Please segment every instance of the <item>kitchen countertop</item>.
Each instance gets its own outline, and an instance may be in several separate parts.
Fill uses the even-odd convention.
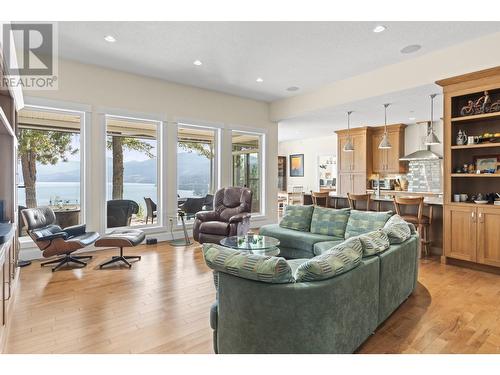
[[[401,191],[395,191],[383,190],[378,198],[375,194],[372,194],[371,200],[378,202],[393,202],[392,194],[396,193],[406,193],[409,195],[416,195],[420,194],[411,192]],[[421,194],[431,194],[434,196],[424,196],[424,204],[431,205],[442,206],[443,202],[442,193],[419,193]],[[343,195],[338,195],[333,192],[328,195],[332,198],[343,199],[347,199],[347,196]],[[372,193],[373,191],[367,189],[367,193]]]

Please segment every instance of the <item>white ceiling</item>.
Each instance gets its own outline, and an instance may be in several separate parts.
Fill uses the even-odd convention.
[[[347,116],[346,112],[350,110],[354,111],[351,116],[351,127],[384,125],[384,103],[391,103],[387,110],[388,124],[401,123],[410,124],[419,121],[430,121],[430,94],[442,92],[441,88],[433,83],[417,88],[355,102],[309,114],[305,116],[279,122],[279,142],[285,141],[333,135],[335,130],[347,128]],[[434,100],[434,122],[443,116],[443,95],[438,95]],[[415,117],[415,120],[410,120],[410,117]]]
[[[269,101],[311,91],[324,85],[414,57],[487,34],[500,31],[500,22],[228,22],[59,22],[59,52],[61,57],[111,68],[255,99]],[[399,51],[409,44],[422,44],[422,50],[410,55],[403,55]],[[377,34],[372,32],[373,27],[381,23],[389,27],[385,32]],[[107,43],[103,38],[107,35],[112,35],[117,39],[117,43]],[[284,90],[290,86],[300,86],[300,90],[293,93]],[[192,65],[197,58],[204,64],[199,67]],[[265,82],[257,83],[256,77],[262,77]]]

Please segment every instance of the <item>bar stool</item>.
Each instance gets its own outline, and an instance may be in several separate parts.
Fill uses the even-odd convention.
[[[369,194],[355,194],[347,193],[347,195],[349,203],[350,208],[353,209],[361,210],[361,208],[357,208],[356,206],[357,202],[366,202],[366,211],[370,211],[370,207],[371,195]]]
[[[312,192],[311,190],[311,195],[314,207],[315,206],[325,207],[328,208],[329,206],[329,192]],[[322,205],[321,202],[325,202]]]
[[[402,197],[394,196],[394,204],[396,212],[399,215],[406,221],[415,225],[420,236],[423,253],[425,256],[430,254],[430,243],[428,232],[428,230],[432,222],[432,206],[429,207],[429,216],[423,215],[424,203],[424,197]],[[415,215],[401,213],[401,206],[409,207],[413,206],[417,208],[417,214]]]

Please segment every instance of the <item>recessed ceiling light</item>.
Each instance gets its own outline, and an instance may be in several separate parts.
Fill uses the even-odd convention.
[[[374,33],[379,33],[384,31],[388,28],[386,26],[382,25],[377,25],[373,30]]]
[[[400,52],[403,54],[410,54],[416,52],[422,48],[421,45],[415,44],[413,45],[409,45],[403,48],[402,48]]]
[[[200,60],[196,60],[192,63],[196,66],[201,66],[202,64],[202,62]]]
[[[110,43],[112,43],[116,42],[116,38],[111,35],[108,35],[104,37],[104,40]]]
[[[261,83],[263,82],[263,79],[260,77],[259,76],[256,80],[256,82]]]
[[[298,91],[300,88],[296,86],[289,86],[291,87],[286,88],[286,90],[291,92]]]

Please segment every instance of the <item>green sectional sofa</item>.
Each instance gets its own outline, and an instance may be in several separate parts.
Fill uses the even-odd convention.
[[[262,227],[260,233],[281,239],[280,256],[272,257],[243,252],[211,244],[204,245],[203,251],[206,264],[214,270],[218,298],[210,310],[210,321],[214,337],[214,352],[219,353],[353,353],[410,295],[417,285],[419,239],[414,227],[390,212],[373,212],[310,208],[302,205],[286,211],[281,224]]]

